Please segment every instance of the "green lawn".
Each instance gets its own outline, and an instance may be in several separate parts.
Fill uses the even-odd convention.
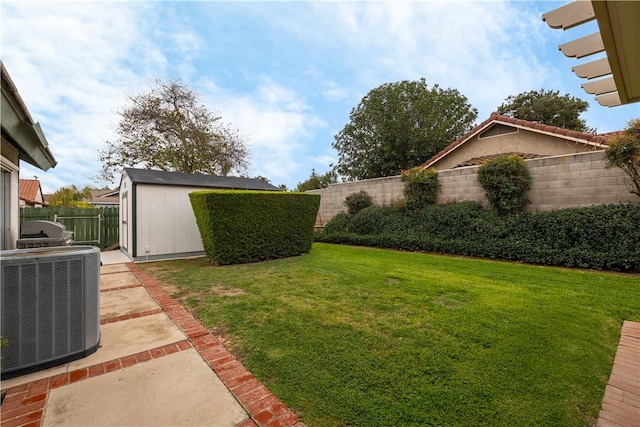
[[[229,340],[227,346],[248,368],[310,426],[423,426],[427,425],[494,426],[583,426],[594,425],[613,361],[622,320],[640,321],[640,276],[561,269],[500,262],[315,243],[310,255],[253,264],[220,267],[210,266],[204,259],[167,261],[140,265],[150,274],[168,285],[167,289],[208,328]]]

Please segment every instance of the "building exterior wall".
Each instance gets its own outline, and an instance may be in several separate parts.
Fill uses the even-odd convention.
[[[468,160],[484,156],[513,152],[532,154],[543,156],[554,156],[594,151],[595,147],[590,145],[536,132],[532,132],[524,129],[518,129],[518,132],[480,138],[477,134],[471,139],[452,151],[431,166],[439,170],[451,169]]]
[[[529,212],[542,211],[626,202],[640,203],[640,198],[630,193],[625,183],[626,175],[618,168],[605,169],[604,151],[591,152],[527,160],[526,164],[531,174],[533,182],[527,195],[530,201],[526,208]],[[309,193],[321,195],[321,203],[315,226],[322,226],[338,213],[346,210],[344,200],[350,194],[364,190],[369,194],[377,205],[388,205],[403,198],[403,184],[400,176],[334,184],[325,189],[308,191]],[[488,205],[482,188],[476,179],[479,166],[466,167],[439,171],[438,176],[441,187],[438,198],[438,203],[467,200],[478,201]]]
[[[1,200],[0,207],[0,225],[1,229],[0,238],[0,250],[4,250],[15,249],[17,240],[19,236],[19,165],[18,150],[2,138],[2,150],[0,158],[0,172],[2,175],[0,182],[0,196]]]
[[[136,184],[136,249],[135,259],[158,259],[163,257],[186,256],[205,253],[188,194],[201,189],[190,187]]]

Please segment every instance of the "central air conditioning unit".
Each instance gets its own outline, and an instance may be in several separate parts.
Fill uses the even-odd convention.
[[[2,378],[9,378],[64,363],[87,356],[97,350],[100,340],[99,292],[100,254],[98,247],[84,246],[62,246],[0,251],[1,284],[0,301],[1,336],[9,341],[1,348],[2,364]]]

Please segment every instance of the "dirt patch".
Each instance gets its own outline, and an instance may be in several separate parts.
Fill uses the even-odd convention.
[[[401,280],[395,277],[389,277],[387,280],[386,284],[390,286],[398,286],[401,284]]]
[[[242,289],[234,288],[228,289],[230,288],[225,288],[219,285],[215,285],[217,286],[212,286],[210,290],[214,294],[220,296],[237,296],[245,294],[245,293]]]
[[[432,300],[432,303],[436,305],[440,305],[450,309],[461,307],[465,302],[457,299],[453,296],[449,295],[440,295]]]

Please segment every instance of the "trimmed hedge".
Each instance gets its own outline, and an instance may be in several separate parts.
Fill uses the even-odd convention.
[[[611,270],[627,272],[640,272],[640,206],[631,204],[602,205],[591,207],[532,213],[523,213],[506,217],[484,209],[481,204],[474,202],[457,202],[450,204],[431,206],[419,212],[387,207],[369,207],[351,218],[343,216],[329,222],[323,231],[316,235],[316,240],[322,242],[372,246],[413,251],[427,251],[558,266]]]
[[[206,255],[215,263],[219,265],[245,263],[299,255],[308,252],[312,246],[314,225],[320,202],[320,196],[310,194],[260,191],[224,190],[193,191],[189,195],[201,236]]]

